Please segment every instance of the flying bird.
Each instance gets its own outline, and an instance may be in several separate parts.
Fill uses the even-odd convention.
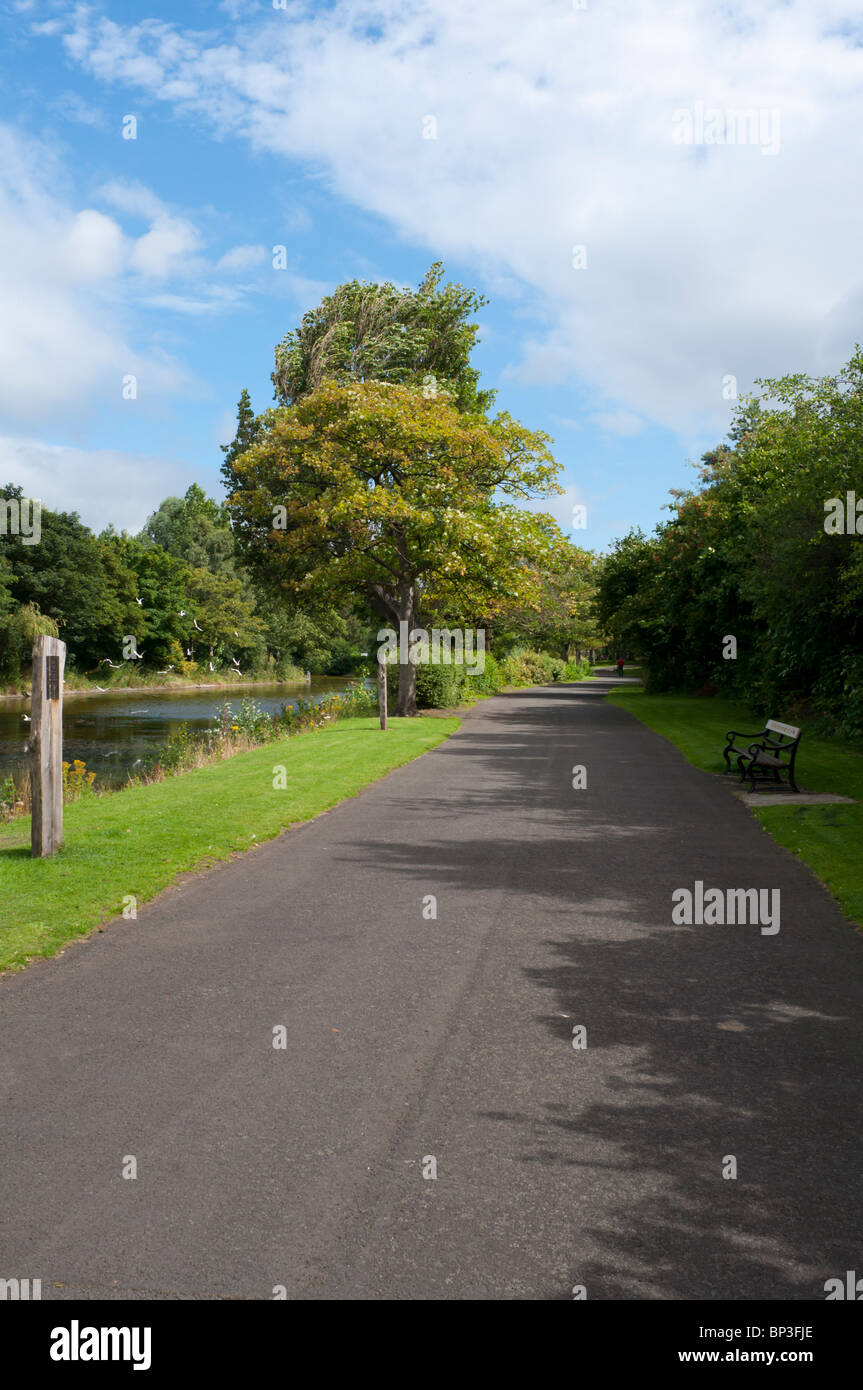
[[[106,664],[106,663],[114,669],[119,669],[120,664],[114,663],[106,658],[101,660],[99,664]]]
[[[141,598],[136,598],[136,602],[139,606],[143,606],[143,602]]]
[[[22,717],[25,722],[31,722],[30,718],[31,717],[23,713]]]
[[[186,615],[186,610],[179,610],[179,616],[183,617],[184,616]]]
[[[215,668],[214,667],[213,663],[211,661],[207,664],[209,664],[209,668],[210,672],[213,672]]]
[[[196,619],[193,619],[193,625],[197,631],[203,631],[203,629],[198,624]]]

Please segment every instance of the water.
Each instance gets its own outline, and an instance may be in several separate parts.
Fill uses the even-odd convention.
[[[228,699],[236,709],[244,695],[250,696],[269,714],[289,705],[295,707],[300,699],[319,699],[345,691],[355,678],[345,677],[313,677],[311,682],[249,686],[238,682],[229,688],[160,692],[140,690],[93,695],[65,695],[63,711],[63,761],[82,760],[97,776],[97,784],[116,786],[124,781],[137,762],[154,755],[184,723],[194,730],[211,728],[217,709]],[[27,765],[26,744],[30,727],[22,716],[30,713],[30,699],[21,698],[0,703],[0,778],[25,772]]]

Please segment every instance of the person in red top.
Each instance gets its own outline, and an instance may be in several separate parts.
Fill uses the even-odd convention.
[[[624,659],[621,657],[619,657],[616,663],[618,676],[622,677],[623,673],[624,663]]]

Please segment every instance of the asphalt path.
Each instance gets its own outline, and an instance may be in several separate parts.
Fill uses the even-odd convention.
[[[693,769],[671,745],[601,698],[608,685],[592,682],[508,694],[480,703],[450,740],[323,817],[166,892],[154,903],[52,959],[0,981],[0,1275],[43,1279],[43,1298],[271,1298],[278,1286],[300,1299],[568,1299],[582,1286],[590,1299],[824,1299],[823,1282],[861,1267],[863,941],[808,872],[772,841],[721,780]],[[781,928],[770,936],[757,925],[674,925],[671,893],[699,881],[710,887],[780,889]],[[585,768],[587,786],[573,787],[573,767]],[[586,1028],[586,1047],[573,1047],[574,1028]]]

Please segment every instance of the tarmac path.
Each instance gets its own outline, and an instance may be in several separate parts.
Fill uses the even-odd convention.
[[[605,682],[522,690],[479,703],[453,738],[321,818],[166,892],[137,916],[0,982],[0,1276],[43,1279],[43,1298],[268,1298],[282,1285],[290,1298],[569,1299],[580,1285],[591,1299],[824,1299],[824,1281],[861,1268],[863,940],[809,873],[773,842],[719,779],[693,769],[670,744],[603,699]],[[673,925],[672,892],[704,886],[780,889],[782,927]],[[128,1155],[137,1159],[136,1180],[121,1177]],[[585,767],[587,787],[573,788],[573,767]],[[573,1028],[584,1026],[587,1048],[573,1047]]]

